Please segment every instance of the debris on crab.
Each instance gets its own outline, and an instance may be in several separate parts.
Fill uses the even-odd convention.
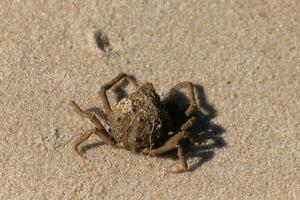
[[[121,100],[112,110],[112,112],[108,115],[108,119],[109,123],[112,128],[111,134],[117,142],[123,143],[126,149],[135,152],[141,151],[147,147],[151,149],[156,144],[160,134],[163,123],[166,121],[167,116],[160,101],[160,97],[156,94],[152,84],[148,83],[138,89],[138,91],[132,94],[128,97]]]
[[[118,102],[115,108],[115,110],[120,110],[121,112],[120,114],[124,115],[133,113],[134,111],[134,106],[132,100],[127,98],[122,99],[120,102]]]

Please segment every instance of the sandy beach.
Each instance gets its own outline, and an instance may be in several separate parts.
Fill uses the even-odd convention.
[[[140,1],[136,0],[122,1],[17,1],[1,0],[0,5],[0,110],[0,199],[6,200],[45,199],[181,199],[189,200],[202,199],[300,199],[300,194],[300,8],[300,1],[296,0],[208,1],[201,0],[171,1]],[[80,147],[87,159],[83,162],[72,149],[72,145],[79,134],[94,127],[88,120],[80,118],[67,104],[73,99],[85,110],[93,111],[100,119],[103,108],[98,92],[102,85],[121,72],[133,75],[139,83],[151,82],[163,98],[177,82],[190,81],[194,83],[198,106],[204,119],[197,124],[207,135],[212,134],[210,139],[186,152],[189,169],[186,173],[174,174],[166,173],[178,160],[176,154],[154,157],[131,153],[123,149],[116,149],[104,144],[94,135]],[[109,98],[115,103],[117,88],[109,92]],[[128,84],[128,92],[133,90]]]

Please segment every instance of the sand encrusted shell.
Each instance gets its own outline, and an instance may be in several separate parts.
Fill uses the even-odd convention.
[[[133,151],[137,151],[141,149],[146,147],[150,148],[154,145],[157,140],[159,136],[161,127],[166,120],[167,116],[162,104],[161,104],[159,96],[156,94],[152,84],[147,84],[142,87],[136,92],[132,94],[127,98],[122,99],[113,109],[111,114],[107,117],[111,127],[111,133],[110,133],[115,140],[122,143],[126,149]]]

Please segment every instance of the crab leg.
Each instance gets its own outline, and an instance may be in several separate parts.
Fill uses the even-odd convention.
[[[181,82],[175,85],[175,86],[171,88],[170,92],[172,92],[172,90],[179,90],[185,88],[187,89],[187,95],[189,99],[190,103],[190,105],[188,109],[187,109],[185,113],[188,117],[192,115],[198,108],[196,103],[195,96],[193,88],[193,86],[192,82]]]
[[[80,152],[78,148],[80,144],[82,144],[84,142],[93,134],[97,135],[99,137],[107,144],[107,139],[105,135],[105,130],[102,130],[97,128],[93,128],[81,134],[80,135],[75,141],[73,147],[74,151],[83,159],[86,159],[86,157]]]
[[[137,88],[138,86],[138,85],[130,76],[123,72],[119,74],[114,78],[110,81],[103,85],[100,90],[99,93],[101,100],[103,103],[104,108],[107,114],[111,112],[111,106],[107,97],[107,93],[106,92],[118,82],[122,79],[125,78]]]
[[[174,149],[178,148],[178,145],[182,139],[187,138],[187,133],[186,131],[183,131],[179,132],[168,140],[164,145],[158,148],[154,149],[149,152],[149,155],[154,156],[156,156],[165,153]]]
[[[152,156],[156,156],[167,152],[173,150],[177,148],[177,153],[180,160],[180,164],[176,166],[168,172],[177,173],[182,172],[187,170],[188,166],[186,160],[186,159],[183,148],[180,142],[184,139],[188,138],[189,137],[189,133],[187,130],[193,126],[196,121],[196,119],[195,117],[191,117],[186,123],[181,126],[181,131],[179,132],[168,140],[164,145],[156,149],[149,151],[149,155]]]
[[[188,167],[184,151],[182,146],[179,144],[177,149],[177,153],[180,160],[180,164],[179,165],[175,165],[173,168],[168,171],[168,172],[173,173],[178,173],[186,171],[188,168]]]
[[[151,156],[156,156],[167,152],[173,150],[177,148],[177,153],[180,160],[180,163],[171,168],[168,172],[174,173],[178,173],[186,171],[188,167],[186,159],[182,145],[181,146],[180,141],[186,137],[188,133],[184,131],[185,132],[180,132],[178,133],[170,139],[172,141],[167,141],[163,146],[156,149],[150,151],[149,154]]]
[[[73,147],[74,151],[81,157],[79,158],[86,159],[86,157],[79,151],[78,146],[88,139],[95,131],[95,127],[94,129],[91,129],[81,134],[80,135],[75,141]]]
[[[70,105],[74,110],[75,112],[81,116],[81,117],[90,119],[90,120],[96,127],[96,128],[86,132],[87,133],[82,134],[75,143],[77,144],[76,149],[78,146],[78,145],[88,139],[93,132],[92,131],[103,140],[106,144],[114,146],[116,143],[112,137],[110,136],[101,123],[95,115],[89,112],[85,111],[83,111],[73,100],[72,102],[71,100]]]

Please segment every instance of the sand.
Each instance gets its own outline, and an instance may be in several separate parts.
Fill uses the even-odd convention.
[[[299,149],[300,111],[300,2],[295,0],[253,1],[113,1],[18,1],[2,0],[0,4],[0,72],[0,199],[273,199],[300,199]],[[188,163],[191,167],[188,172],[174,175],[165,172],[178,161],[169,156],[153,158],[102,145],[97,137],[93,137],[82,146],[89,160],[81,161],[72,149],[73,140],[82,132],[93,127],[87,120],[83,120],[68,108],[68,102],[73,99],[84,109],[103,108],[98,93],[100,86],[121,72],[134,75],[140,83],[151,81],[160,95],[165,95],[172,86],[181,81],[191,81],[197,85],[199,106],[206,114],[209,126],[216,134],[220,144],[212,144],[209,149],[201,149],[195,153],[188,153]],[[94,36],[95,32],[107,38],[104,44],[97,45]]]

